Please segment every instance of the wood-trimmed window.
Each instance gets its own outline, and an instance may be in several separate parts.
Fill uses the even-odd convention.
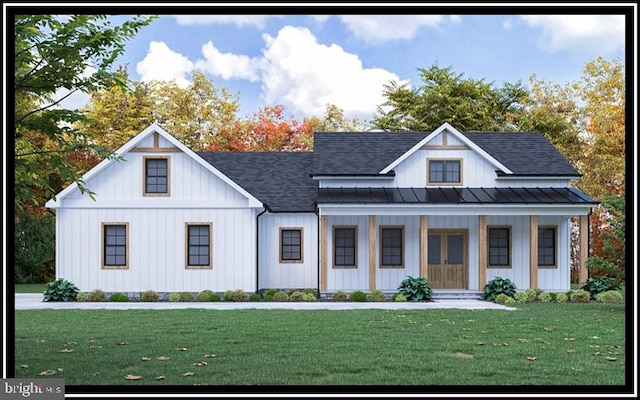
[[[143,161],[144,169],[143,173],[144,181],[144,196],[170,196],[170,165],[168,156],[156,156],[150,157],[144,156]]]
[[[380,226],[380,268],[404,268],[404,226]]]
[[[357,226],[333,226],[333,268],[357,268]]]
[[[557,268],[557,227],[553,226],[542,226],[538,228],[538,268]]]
[[[186,239],[185,251],[186,259],[186,269],[208,269],[212,268],[212,223],[186,223],[186,231],[185,235]]]
[[[101,251],[101,267],[104,269],[129,269],[129,223],[101,223],[101,229],[102,242]]]
[[[511,227],[488,227],[488,268],[511,268]]]
[[[462,185],[462,159],[427,159],[427,183],[430,185]]]
[[[280,246],[279,258],[281,263],[303,263],[303,228],[299,227],[294,228],[280,228]]]

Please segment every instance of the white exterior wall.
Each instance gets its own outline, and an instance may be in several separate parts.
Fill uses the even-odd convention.
[[[538,287],[548,292],[553,292],[566,291],[570,289],[570,241],[569,218],[565,217],[541,216],[537,219],[539,227],[544,226],[557,226],[556,238],[557,254],[557,268],[538,268]]]
[[[147,290],[154,290],[158,292],[187,291],[195,292],[206,289],[220,292],[231,289],[242,289],[249,292],[255,291],[255,212],[249,209],[223,210],[201,209],[57,209],[58,243],[56,258],[57,262],[57,275],[74,283],[82,292],[97,289],[105,291],[141,292]],[[129,264],[128,269],[101,269],[101,223],[128,223],[128,242]],[[212,269],[187,269],[185,264],[186,242],[186,223],[212,223]]]
[[[259,217],[259,289],[295,289],[318,288],[318,216],[313,213],[266,213]],[[303,263],[280,263],[280,228],[303,228]]]

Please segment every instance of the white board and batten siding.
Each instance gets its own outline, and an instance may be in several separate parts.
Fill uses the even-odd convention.
[[[83,292],[98,289],[105,291],[139,292],[150,290],[160,292],[241,289],[252,293],[256,288],[255,217],[259,209],[249,207],[249,199],[183,152],[150,153],[146,152],[127,152],[125,156],[126,161],[112,163],[85,183],[96,195],[96,202],[76,191],[61,200],[57,213],[57,276],[70,280]],[[103,269],[101,265],[102,227],[106,223],[128,223],[128,269]],[[189,269],[186,265],[186,223],[212,224],[212,266],[208,269]],[[160,156],[169,158],[170,196],[143,196],[143,159],[149,157]],[[169,147],[169,142],[160,137],[160,146]],[[151,142],[139,146],[150,147]]]
[[[259,232],[258,255],[259,259],[259,289],[293,289],[318,288],[318,216],[313,213],[265,213],[258,218]],[[281,228],[302,229],[303,247],[302,262],[280,262],[280,232]]]

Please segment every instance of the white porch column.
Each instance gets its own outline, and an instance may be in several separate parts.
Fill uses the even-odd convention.
[[[369,243],[369,290],[372,291],[376,289],[376,217],[370,214],[369,219],[368,235]]]
[[[327,291],[327,235],[328,225],[327,216],[323,215],[320,219],[321,228],[320,237],[320,265],[321,269],[320,274],[320,289],[323,293]]]
[[[478,269],[479,267],[478,275],[479,283],[478,287],[480,291],[484,290],[486,283],[487,254],[488,249],[487,244],[487,232],[486,215],[478,215]]]
[[[420,274],[419,276],[427,278],[428,276],[428,221],[426,215],[421,215],[420,218]]]
[[[531,215],[530,218],[530,275],[529,288],[538,288],[538,215]]]

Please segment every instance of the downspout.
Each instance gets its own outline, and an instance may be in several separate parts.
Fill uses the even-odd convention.
[[[259,293],[259,255],[260,249],[259,245],[260,241],[259,226],[259,218],[268,211],[271,209],[266,203],[263,203],[263,209],[256,217],[256,289],[255,293]]]

